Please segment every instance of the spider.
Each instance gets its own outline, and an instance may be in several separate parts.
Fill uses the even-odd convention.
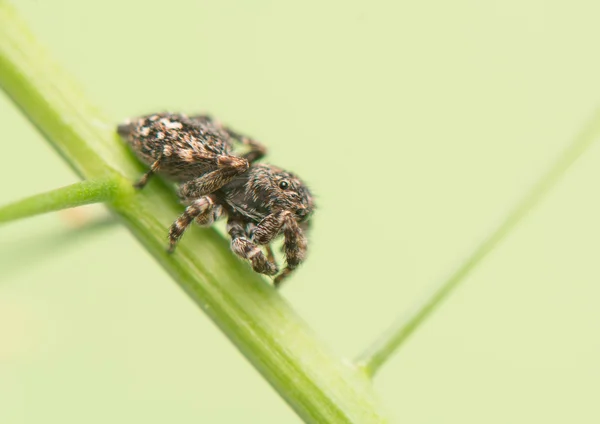
[[[179,240],[193,221],[202,226],[209,226],[224,215],[228,218],[226,229],[231,238],[231,249],[238,256],[249,261],[254,271],[274,277],[279,272],[270,244],[279,235],[283,233],[284,239],[283,249],[286,257],[286,267],[273,279],[276,287],[305,259],[307,245],[306,232],[314,206],[312,197],[306,185],[294,175],[275,166],[254,163],[266,154],[266,148],[259,143],[232,130],[206,115],[188,116],[182,114],[158,113],[129,120],[118,127],[117,131],[128,143],[139,159],[151,168],[133,185],[139,189],[143,188],[153,174],[158,173],[177,183],[179,196],[186,209],[170,227],[168,252],[173,253]],[[238,156],[233,153],[234,141],[248,147],[247,153]],[[265,246],[266,254],[259,246]]]

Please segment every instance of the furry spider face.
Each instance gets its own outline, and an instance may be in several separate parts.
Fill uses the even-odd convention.
[[[306,222],[310,217],[314,208],[314,204],[312,196],[306,185],[294,175],[275,166],[263,164],[251,165],[247,172],[238,176],[215,193],[229,211],[229,215],[235,215],[241,219],[257,223],[272,213],[278,213],[286,211],[291,212],[298,222]]]
[[[265,195],[267,204],[271,206],[272,213],[279,210],[287,210],[293,212],[299,221],[306,221],[312,212],[314,207],[313,198],[307,186],[295,175],[276,167],[268,165],[259,165],[249,172],[250,178],[248,184],[251,191],[256,191]]]
[[[288,211],[292,212],[298,221],[304,221],[308,219],[314,207],[312,197],[308,189],[304,183],[293,174],[271,165],[255,165],[247,173],[247,181],[245,185],[245,190],[246,198],[256,199],[264,205],[269,213],[284,211]]]

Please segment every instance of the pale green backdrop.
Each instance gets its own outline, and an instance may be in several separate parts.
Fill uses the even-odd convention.
[[[113,125],[125,117],[160,110],[207,111],[269,145],[271,162],[294,171],[310,183],[319,200],[309,260],[281,292],[338,354],[353,358],[430,287],[454,269],[493,228],[582,127],[600,101],[599,2],[590,0],[328,1],[46,1],[22,0],[15,2],[40,39],[112,121],[97,125]],[[296,423],[300,420],[125,230],[117,225],[79,236],[65,236],[70,215],[54,214],[0,227],[0,423]],[[600,222],[600,146],[594,146],[525,221],[381,371],[375,386],[398,423],[600,423]],[[0,203],[77,181],[70,170],[3,95],[0,99]]]

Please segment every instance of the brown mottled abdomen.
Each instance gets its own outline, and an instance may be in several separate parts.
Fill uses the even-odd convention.
[[[184,182],[217,169],[217,161],[219,156],[230,154],[232,148],[230,138],[219,129],[209,124],[200,124],[180,114],[161,113],[140,117],[118,127],[119,134],[125,138],[139,159],[149,166],[160,159],[159,173],[177,182]]]

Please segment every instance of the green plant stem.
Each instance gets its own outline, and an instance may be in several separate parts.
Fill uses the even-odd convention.
[[[95,203],[114,201],[117,197],[119,184],[116,180],[106,178],[97,180],[79,182],[71,185],[43,193],[38,194],[4,206],[0,208],[0,223],[7,222],[49,212]]]
[[[15,10],[4,1],[0,0],[0,85],[15,103],[83,179],[108,178],[120,184],[119,194],[110,206],[143,245],[185,291],[207,314],[298,414],[307,422],[324,423],[377,423],[385,420],[369,380],[358,370],[345,364],[323,345],[278,293],[268,283],[230,253],[227,241],[213,230],[192,229],[172,256],[165,252],[167,229],[182,210],[171,188],[155,178],[141,193],[127,188],[140,174],[142,169],[114,132],[115,123],[102,117],[71,83],[71,78],[60,70],[40,47]]]
[[[590,122],[568,147],[559,158],[499,225],[474,251],[466,261],[445,280],[413,311],[400,319],[357,359],[357,364],[370,376],[374,375],[377,371],[406,340],[434,311],[448,296],[476,267],[487,255],[495,249],[528,213],[555,185],[568,169],[600,136],[600,110],[598,110]]]

